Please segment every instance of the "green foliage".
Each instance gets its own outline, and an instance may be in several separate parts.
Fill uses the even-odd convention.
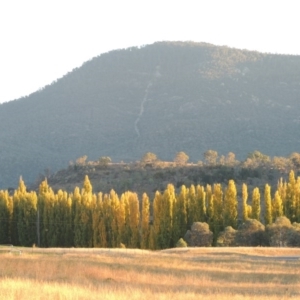
[[[187,229],[187,219],[188,199],[188,193],[187,189],[183,184],[182,186],[179,195],[177,196],[173,205],[173,241],[177,241],[180,237],[184,235]]]
[[[257,187],[253,189],[252,198],[252,211],[251,218],[260,221],[260,214],[261,210],[260,201],[260,193],[258,188]]]
[[[237,193],[235,184],[233,180],[229,180],[227,189],[226,190],[224,200],[224,210],[223,214],[224,222],[224,227],[231,226],[234,228],[238,227],[237,226],[237,215],[238,217],[237,206],[238,202],[237,201]]]
[[[253,152],[248,154],[247,158],[255,160],[263,161],[267,162],[270,161],[270,157],[256,150],[256,151]]]
[[[236,245],[239,246],[263,246],[267,245],[267,243],[265,233],[265,226],[257,220],[253,219],[248,219],[240,225],[236,234]]]
[[[177,241],[176,246],[178,248],[183,248],[187,247],[187,243],[185,242],[183,238],[181,238]]]
[[[247,202],[248,198],[248,191],[247,186],[244,182],[242,185],[242,202],[243,219],[244,223],[248,218],[248,206]]]
[[[198,246],[217,245],[221,246],[274,245],[299,246],[300,225],[294,222],[291,226],[291,220],[284,216],[284,212],[292,211],[292,218],[299,218],[300,202],[300,178],[295,179],[295,173],[291,172],[287,183],[282,178],[279,182],[272,201],[270,185],[266,184],[264,194],[265,206],[263,210],[267,236],[263,224],[259,223],[260,215],[260,193],[257,187],[253,188],[252,201],[252,206],[247,205],[247,185],[243,184],[238,196],[234,180],[230,180],[224,193],[221,184],[203,186],[191,184],[189,188],[182,184],[180,191],[176,192],[174,185],[170,184],[161,192],[156,192],[152,202],[145,192],[142,197],[141,206],[137,193],[127,191],[119,196],[113,189],[108,193],[93,194],[93,186],[86,174],[81,191],[77,186],[70,195],[66,191],[60,190],[53,192],[46,179],[40,184],[38,194],[27,191],[24,181],[20,179],[19,186],[12,197],[7,191],[0,191],[0,243],[6,243],[10,242],[15,245],[30,246],[34,244],[44,247],[119,247],[123,244],[130,248],[155,249],[163,249],[176,246],[177,241],[183,238],[190,245]],[[243,200],[242,209],[238,216],[237,199]],[[191,230],[188,230],[190,221],[192,223]],[[233,230],[239,224],[238,231]],[[281,233],[285,238],[281,241]]]
[[[14,198],[19,199],[13,202],[18,202],[17,229],[18,234],[18,238],[20,245],[25,246],[31,246],[36,243],[37,230],[36,226],[37,222],[37,196],[35,192],[30,192],[30,193],[26,191],[26,187],[23,180],[21,178],[20,180],[18,189],[14,195]]]
[[[144,193],[142,197],[142,210],[141,229],[141,248],[144,249],[148,249],[149,247],[150,227],[149,222],[150,224],[150,204],[148,196]]]
[[[272,209],[271,192],[271,188],[267,183],[265,186],[264,198],[265,206],[265,224],[268,225],[272,223]]]
[[[172,246],[172,236],[173,236],[172,232],[173,228],[172,227],[173,207],[175,200],[175,191],[173,185],[169,184],[167,188],[162,195],[158,192],[156,192],[153,204],[154,214],[154,219],[153,223],[154,227],[155,239],[156,239],[155,244],[156,249],[161,249],[168,248]]]
[[[4,191],[0,190],[0,245],[7,244],[11,243],[10,238],[10,231],[12,212],[12,200],[8,193],[8,191]]]

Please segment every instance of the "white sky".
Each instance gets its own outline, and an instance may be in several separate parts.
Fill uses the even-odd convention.
[[[158,41],[187,41],[204,42],[244,49],[255,50],[262,52],[292,54],[300,55],[300,33],[299,0],[184,0],[180,1],[158,0],[145,1],[139,0],[78,0],[3,0],[0,4],[0,103],[18,98],[29,94],[50,83],[95,56],[111,50],[149,44]]]

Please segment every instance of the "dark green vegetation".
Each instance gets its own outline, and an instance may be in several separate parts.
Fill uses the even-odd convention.
[[[148,151],[154,152],[163,160],[172,160],[176,152],[183,151],[189,154],[191,161],[197,162],[206,149],[214,149],[224,155],[230,151],[234,152],[239,160],[255,149],[273,156],[285,156],[299,149],[300,142],[298,138],[300,102],[300,56],[273,55],[214,46],[208,44],[159,42],[145,47],[113,51],[92,59],[52,84],[25,98],[0,105],[1,126],[0,131],[0,187],[15,186],[21,174],[29,184],[35,181],[38,174],[47,168],[53,172],[85,153],[92,161],[101,156],[109,155],[114,162],[127,161],[135,161]]]

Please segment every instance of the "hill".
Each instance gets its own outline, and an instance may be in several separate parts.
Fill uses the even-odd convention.
[[[190,157],[190,161],[198,162],[205,150],[214,149],[223,154],[233,151],[238,159],[257,149],[269,155],[285,156],[299,149],[300,142],[298,138],[300,102],[300,56],[274,55],[215,46],[203,43],[159,42],[148,46],[111,51],[94,58],[50,85],[26,97],[0,105],[1,128],[0,133],[1,146],[0,151],[0,188],[16,186],[20,175],[30,185],[45,168],[54,172],[82,155],[86,155],[94,161],[101,156],[110,156],[114,162],[139,160],[143,154],[149,151],[154,152],[161,160],[173,160],[175,153],[184,150]]]

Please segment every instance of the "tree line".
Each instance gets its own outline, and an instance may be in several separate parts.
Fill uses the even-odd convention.
[[[179,239],[183,237],[194,222],[206,222],[213,233],[215,242],[220,233],[230,226],[235,229],[248,220],[252,219],[262,222],[266,225],[270,225],[275,222],[277,218],[284,216],[292,222],[300,223],[300,177],[296,177],[292,170],[287,181],[280,179],[275,193],[271,194],[271,188],[267,183],[262,191],[256,187],[249,194],[247,185],[243,184],[239,194],[234,180],[229,180],[227,187],[217,184],[203,186],[199,185],[192,185],[187,188],[184,184],[177,192],[173,185],[169,184],[163,192],[157,191],[151,201],[145,192],[139,200],[137,193],[128,191],[119,195],[113,190],[106,194],[100,193],[93,193],[90,181],[86,174],[82,189],[76,187],[72,194],[60,189],[55,193],[48,184],[47,180],[42,181],[38,191],[27,191],[24,181],[20,178],[19,186],[11,196],[7,190],[0,190],[0,244],[12,244],[16,246],[28,246],[37,245],[41,247],[123,247],[149,249],[162,249],[174,247]]]

